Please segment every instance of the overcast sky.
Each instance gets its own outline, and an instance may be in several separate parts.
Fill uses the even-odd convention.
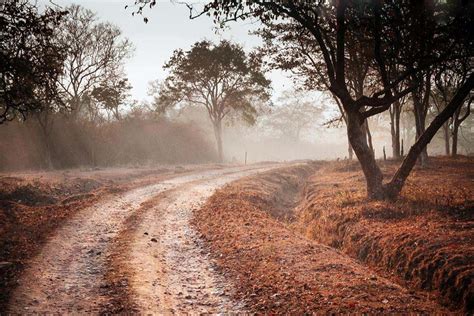
[[[132,9],[125,10],[125,5],[133,3],[133,0],[54,0],[54,3],[64,7],[73,3],[81,5],[96,12],[99,19],[103,21],[108,21],[118,26],[123,32],[124,36],[131,40],[135,48],[134,55],[126,62],[126,73],[133,87],[132,97],[138,100],[147,99],[148,82],[157,79],[163,79],[167,76],[162,68],[163,64],[171,57],[173,51],[178,48],[187,50],[194,42],[204,39],[209,39],[215,41],[224,38],[240,43],[247,51],[260,44],[259,37],[250,35],[247,32],[256,26],[246,22],[230,23],[230,29],[217,33],[211,18],[205,16],[192,20],[188,18],[189,13],[186,6],[172,3],[166,0],[160,0],[154,9],[144,11],[149,20],[148,24],[144,23],[142,17],[131,15]],[[272,81],[276,98],[283,89],[291,88],[291,82],[283,73],[274,71],[268,76]],[[39,0],[39,4],[49,4],[49,0]]]

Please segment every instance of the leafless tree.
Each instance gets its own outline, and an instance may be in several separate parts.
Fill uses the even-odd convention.
[[[64,99],[69,103],[72,110],[73,117],[80,115],[89,115],[92,119],[97,113],[82,113],[95,109],[90,104],[90,96],[93,90],[103,84],[107,85],[107,81],[120,73],[124,60],[132,53],[132,46],[128,39],[122,37],[120,29],[109,23],[99,22],[96,16],[92,11],[77,5],[73,5],[67,8],[69,13],[68,18],[58,31],[57,37],[60,44],[68,48],[64,74],[60,79],[58,83]]]

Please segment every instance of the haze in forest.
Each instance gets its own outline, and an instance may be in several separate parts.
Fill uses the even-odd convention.
[[[474,1],[454,0],[347,0],[291,1],[202,0],[193,2],[153,0],[0,0],[0,289],[0,314],[173,314],[239,314],[299,315],[316,314],[473,314],[474,237],[474,115]]]
[[[132,15],[134,7],[125,8],[124,1],[83,1],[79,2],[59,0],[53,2],[42,0],[38,2],[40,13],[48,7],[58,10],[69,10],[75,4],[79,15],[88,11],[92,16],[89,27],[102,24],[116,32],[112,39],[119,44],[126,40],[126,53],[116,57],[115,65],[97,70],[98,75],[83,92],[74,96],[64,89],[65,95],[89,104],[72,116],[75,121],[71,126],[69,109],[51,108],[49,115],[37,113],[21,124],[10,122],[0,132],[11,137],[3,137],[2,146],[9,149],[2,156],[1,168],[5,170],[13,169],[62,168],[92,165],[103,166],[119,164],[188,163],[220,160],[215,135],[215,127],[205,108],[190,102],[181,102],[161,112],[156,103],[160,97],[160,87],[171,73],[165,66],[176,50],[189,51],[199,41],[209,41],[213,46],[225,41],[238,45],[249,56],[265,45],[262,37],[253,33],[263,26],[258,20],[235,21],[219,29],[210,17],[188,19],[189,9],[183,4],[159,0],[156,8],[147,11],[142,15]],[[305,159],[350,159],[354,155],[349,148],[345,123],[334,97],[327,89],[316,88],[311,91],[306,90],[302,78],[289,70],[283,70],[276,67],[264,67],[263,73],[269,81],[268,98],[250,105],[255,109],[250,120],[242,118],[237,110],[222,119],[223,160],[230,162],[247,162]],[[394,155],[390,112],[386,111],[379,115],[368,118],[367,140],[376,158],[390,157]],[[399,135],[406,153],[417,137],[411,99],[406,98],[407,104],[399,114]],[[473,147],[471,115],[457,128],[458,152],[469,155]],[[116,88],[123,89],[113,105],[107,105],[108,100],[98,100],[98,87],[104,90],[111,79],[105,76],[114,76]],[[446,148],[453,145],[446,143],[446,130],[440,130],[428,147],[429,155],[446,154]],[[427,112],[427,117],[434,117],[437,111],[434,102]],[[72,79],[66,75],[61,78],[63,87]],[[197,149],[200,154],[191,154],[191,149]],[[272,58],[268,55],[263,57],[267,62]],[[141,125],[137,120],[146,120]],[[62,135],[59,130],[68,130]]]

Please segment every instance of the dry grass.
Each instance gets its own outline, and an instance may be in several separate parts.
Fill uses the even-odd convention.
[[[455,160],[443,158],[433,158],[430,167],[423,169],[416,169],[410,177],[400,199],[396,203],[366,201],[364,179],[354,164],[342,162],[333,164],[320,170],[309,179],[303,198],[296,211],[298,219],[297,228],[307,236],[325,244],[338,248],[374,268],[382,269],[400,283],[408,280],[410,286],[430,291],[441,296],[442,302],[454,309],[459,308],[472,312],[474,307],[474,185],[474,159],[462,157]],[[396,165],[388,162],[383,169],[385,174],[393,174]]]
[[[322,313],[346,312],[367,313],[393,312],[400,313],[419,313],[446,312],[443,308],[429,298],[426,294],[413,290],[408,290],[385,278],[375,274],[352,258],[335,249],[305,237],[296,230],[301,224],[290,210],[304,183],[307,176],[314,172],[315,165],[273,171],[235,182],[216,193],[203,208],[197,211],[194,224],[207,243],[221,272],[233,281],[237,289],[237,299],[246,300],[250,310],[261,313],[298,314],[315,312]],[[347,188],[343,190],[339,197],[326,201],[327,205],[335,205],[339,208],[347,203],[351,204],[358,193]],[[281,198],[289,202],[286,217],[281,207]]]

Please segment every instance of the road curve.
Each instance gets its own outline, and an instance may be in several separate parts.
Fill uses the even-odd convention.
[[[47,242],[38,256],[33,258],[19,280],[19,285],[14,291],[9,304],[11,313],[100,313],[110,300],[109,292],[104,290],[107,285],[104,276],[108,267],[108,259],[112,254],[112,244],[122,230],[127,219],[138,211],[142,204],[155,198],[157,204],[139,215],[130,240],[126,245],[127,250],[123,255],[131,288],[131,300],[144,312],[170,313],[177,312],[212,312],[240,310],[241,306],[231,301],[225,293],[231,291],[217,273],[213,272],[211,264],[199,246],[199,238],[189,225],[193,209],[201,204],[217,188],[235,179],[276,167],[267,165],[236,167],[197,172],[172,178],[118,195],[79,212],[59,229]],[[165,192],[167,197],[160,198]]]

